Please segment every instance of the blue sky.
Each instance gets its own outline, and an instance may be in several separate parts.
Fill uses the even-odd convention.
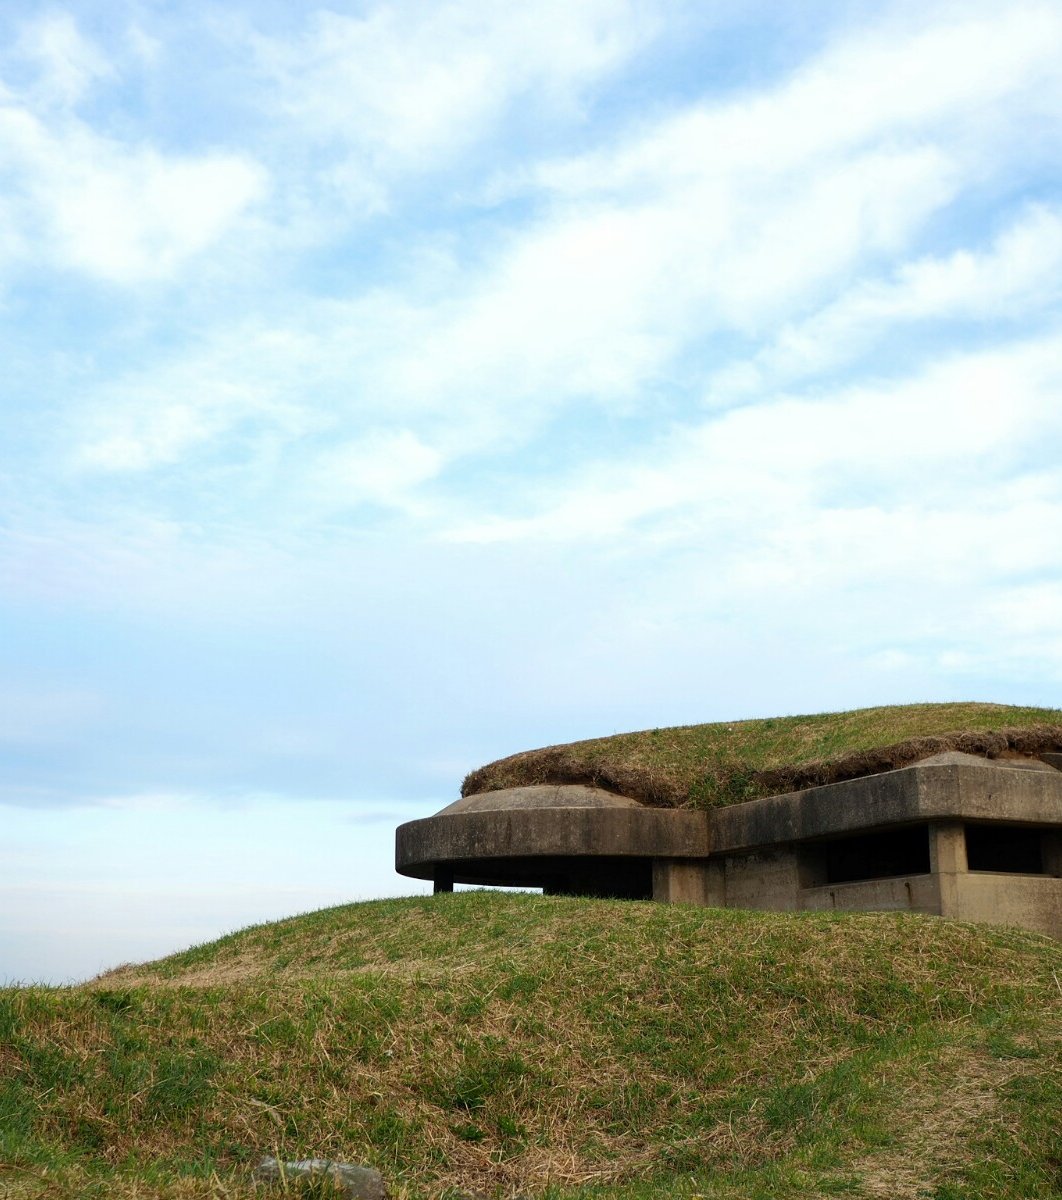
[[[271,4],[146,2],[38,5],[0,1],[0,978],[65,980],[319,904],[415,890],[392,872],[393,825],[450,802],[469,768],[518,749],[635,728],[916,700],[977,699],[1059,706],[1062,688],[1062,4],[629,2]]]

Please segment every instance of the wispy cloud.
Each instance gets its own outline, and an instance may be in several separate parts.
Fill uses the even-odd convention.
[[[0,585],[13,771],[3,799],[40,806],[107,800],[158,821],[183,799],[342,797],[381,813],[391,797],[445,796],[479,756],[626,726],[980,688],[1003,699],[1047,695],[1062,675],[1058,638],[1059,404],[1062,95],[1057,60],[1062,14],[1056,3],[842,6],[780,16],[777,6],[633,4],[338,3],[326,9],[230,7],[210,13],[181,2],[103,21],[63,6],[14,26],[0,57],[0,224],[4,438],[0,443]]]
[[[512,112],[514,104],[533,98],[537,105],[572,110],[590,86],[619,67],[649,42],[661,26],[661,13],[628,0],[593,0],[575,6],[554,0],[533,7],[502,6],[476,0],[463,4],[444,4],[427,9],[409,2],[373,6],[356,15],[318,9],[295,38],[252,34],[250,41],[276,110],[312,141],[345,148],[351,158],[334,174],[335,185],[349,184],[357,193],[356,171],[384,181],[394,172],[421,174],[432,171],[491,135]]]
[[[910,512],[911,504],[953,503],[962,508],[978,508],[973,481],[998,481],[1045,467],[1038,449],[1062,435],[1062,412],[1058,405],[1060,336],[1056,335],[990,352],[961,354],[912,376],[881,384],[864,384],[806,398],[782,395],[678,428],[652,446],[633,452],[624,460],[581,465],[574,478],[541,490],[548,500],[535,515],[513,519],[495,519],[452,532],[450,536],[484,540],[535,537],[570,539],[625,537],[639,522],[678,519],[678,534],[657,523],[648,527],[652,536],[701,538],[715,530],[739,529],[746,554],[757,536],[767,539],[779,562],[791,557],[783,548],[793,545],[795,557],[817,562],[803,543],[814,512],[830,523],[839,510],[865,511],[874,520],[882,504]],[[1050,524],[1036,523],[1035,553],[1058,557],[1050,547]],[[862,571],[870,564],[853,562],[848,546],[835,562]]]
[[[113,65],[99,46],[82,32],[72,14],[54,11],[23,23],[11,51],[9,58],[29,68],[33,78],[29,90],[31,97],[44,107],[69,107],[83,99],[96,82],[112,79],[115,74]]]
[[[448,228],[415,227],[391,257],[391,278],[360,285],[357,252],[339,295],[317,296],[311,278],[302,282],[297,309],[278,316],[257,301],[238,319],[207,305],[195,340],[89,392],[77,460],[101,469],[138,471],[215,458],[220,448],[282,469],[307,495],[371,493],[386,506],[386,486],[359,486],[352,458],[346,487],[313,485],[343,469],[336,446],[413,437],[424,448],[417,480],[429,483],[443,466],[531,443],[568,412],[642,413],[701,402],[708,378],[720,392],[756,400],[756,391],[851,359],[894,326],[943,316],[984,319],[1008,304],[1050,304],[1059,219],[1050,205],[1028,207],[1003,234],[974,220],[975,196],[1039,153],[1034,139],[1019,137],[1036,111],[1042,136],[1057,126],[1046,100],[1058,90],[1053,54],[1062,19],[1054,5],[1028,4],[1006,9],[973,8],[958,22],[948,9],[836,37],[818,56],[759,93],[677,102],[670,112],[612,125],[608,143],[562,159],[548,154],[493,189],[490,213],[518,199],[529,204],[510,221],[491,217],[474,243],[462,231],[468,205]],[[620,67],[650,40],[660,21],[604,4],[539,23],[531,39],[521,15],[445,7],[428,20],[403,7],[315,16],[296,39],[250,35],[260,67],[279,88],[281,129],[318,128],[335,154],[356,152],[367,179],[457,169],[469,141],[487,144],[507,108],[524,94],[572,94]],[[149,253],[154,225],[165,226],[165,213],[129,221],[118,202],[112,240],[72,228],[70,239],[112,276],[160,270],[207,244],[261,192],[253,162],[202,158],[195,193],[210,199],[201,220],[177,198],[167,251]],[[926,254],[925,237],[947,213],[963,243],[943,254]],[[277,141],[268,153],[282,210],[307,178],[276,165]],[[435,106],[405,101],[408,71],[433,82]],[[318,204],[323,231],[337,237],[326,188]],[[396,502],[410,485],[409,470],[394,471]]]
[[[106,701],[102,695],[90,689],[42,687],[40,683],[17,688],[9,682],[0,692],[0,746],[37,747],[84,736],[87,731],[103,722],[106,716]]]
[[[984,4],[968,5],[960,16],[952,6],[928,6],[915,22],[886,12],[877,25],[842,32],[826,49],[778,84],[719,103],[708,100],[649,124],[629,140],[589,154],[538,165],[513,181],[513,186],[534,185],[562,195],[639,191],[707,177],[727,183],[768,179],[893,138],[920,143],[934,130],[958,157],[988,140],[998,147],[1016,111],[1046,114],[1060,89],[1055,51],[1062,33],[1062,15],[1055,4],[1034,2],[1002,8]]]
[[[810,317],[786,326],[749,362],[738,363],[712,377],[713,400],[724,401],[826,372],[859,357],[885,336],[918,322],[977,322],[982,332],[990,321],[994,337],[1019,334],[1022,323],[1052,308],[1062,294],[1062,216],[1058,210],[1035,204],[983,249],[960,249],[942,258],[926,257],[903,263],[889,279],[860,281]]]
[[[113,83],[121,71],[102,49],[82,34],[71,14],[55,13],[24,24],[12,50],[0,59],[0,177],[5,187],[6,271],[47,268],[78,272],[106,282],[125,285],[168,278],[188,260],[213,245],[266,190],[266,174],[250,155],[224,152],[176,153],[97,129],[76,110],[93,87]],[[21,62],[36,68],[23,84],[3,83]]]

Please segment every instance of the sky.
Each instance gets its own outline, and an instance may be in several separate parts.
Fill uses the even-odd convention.
[[[0,980],[65,982],[320,905],[424,890],[393,872],[393,827],[450,803],[469,769],[519,749],[642,728],[923,700],[1062,705],[1062,1],[533,0],[305,4],[146,0],[0,3]]]

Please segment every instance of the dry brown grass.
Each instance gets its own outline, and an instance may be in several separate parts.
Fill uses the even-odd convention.
[[[792,916],[725,912],[644,904],[466,893],[446,897],[356,905],[252,930],[143,968],[127,968],[69,992],[9,994],[20,1032],[0,1066],[0,1075],[25,1084],[40,1145],[66,1147],[75,1158],[49,1180],[20,1176],[21,1195],[88,1196],[78,1163],[111,1164],[109,1196],[195,1198],[249,1195],[241,1154],[273,1153],[372,1162],[409,1194],[439,1196],[448,1188],[509,1196],[593,1184],[623,1190],[675,1170],[728,1174],[795,1160],[824,1135],[848,1139],[868,1178],[895,1177],[915,1150],[868,1154],[858,1131],[866,1120],[895,1124],[902,1139],[922,1139],[926,1179],[952,1170],[944,1151],[955,1101],[934,1062],[965,1072],[961,1104],[976,1121],[976,1096],[1001,1081],[977,1073],[982,1021],[1013,1010],[1038,1046],[1047,1042],[1048,1014],[1057,1004],[1058,949],[1042,938],[891,914]],[[168,1077],[192,1076],[203,1057],[215,1064],[193,1106],[166,1108],[151,1099]],[[208,1151],[219,1156],[216,1180],[180,1166],[151,1186],[131,1163],[193,1163]],[[90,1161],[77,1147],[91,1134]]]
[[[1035,1070],[1029,1061],[994,1057],[968,1048],[949,1047],[933,1064],[931,1071],[897,1090],[895,1110],[896,1142],[886,1149],[855,1158],[848,1169],[861,1180],[861,1195],[878,1200],[921,1200],[933,1194],[942,1179],[960,1179],[971,1155],[971,1139],[984,1139],[991,1126],[1008,1120],[999,1103],[999,1094],[1008,1083]]]

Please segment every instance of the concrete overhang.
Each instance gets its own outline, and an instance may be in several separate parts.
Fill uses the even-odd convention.
[[[528,860],[579,860],[675,858],[706,858],[711,852],[710,821],[706,813],[651,808],[598,788],[570,785],[504,789],[463,798],[433,817],[405,823],[396,830],[396,870],[414,878],[433,879],[440,867],[452,868],[458,882],[501,882],[510,875],[511,864]],[[491,862],[499,869],[496,877],[491,870]]]
[[[624,872],[637,861],[693,860],[929,822],[987,822],[1058,827],[1062,822],[1062,773],[1055,766],[1036,761],[990,760],[950,751],[914,765],[878,774],[701,812],[654,808],[599,788],[576,785],[546,785],[501,789],[462,798],[432,817],[402,824],[396,832],[396,870],[421,880],[452,876],[459,883],[539,885],[543,876],[571,876],[585,870]]]
[[[1047,764],[1008,765],[1008,760],[987,760],[955,751],[918,764],[874,775],[765,798],[712,811],[712,840],[715,853],[727,853],[929,821],[945,820],[1057,826],[1062,820],[1062,772]]]

